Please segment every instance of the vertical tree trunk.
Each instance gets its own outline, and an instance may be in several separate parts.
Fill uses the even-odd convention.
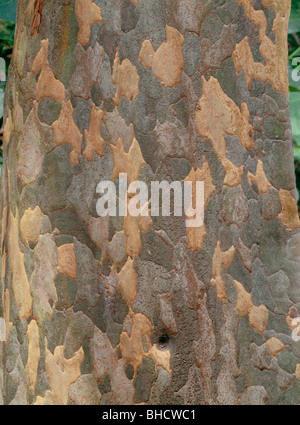
[[[288,99],[287,57],[287,34],[290,0],[51,0],[19,0],[15,45],[6,94],[4,164],[2,182],[2,222],[1,313],[6,323],[6,341],[2,344],[0,386],[4,404],[134,404],[300,404],[300,346],[297,340],[297,320],[300,303],[299,272],[299,221],[296,209]],[[98,217],[96,185],[103,180],[117,181],[119,173],[127,173],[129,181],[205,181],[205,220],[201,228],[186,227],[185,217]]]

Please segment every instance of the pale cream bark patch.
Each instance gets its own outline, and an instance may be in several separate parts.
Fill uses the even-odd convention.
[[[10,140],[10,137],[12,133],[13,129],[13,124],[11,111],[8,107],[8,115],[5,122],[3,132],[3,139],[5,144],[8,145]]]
[[[24,256],[19,247],[19,226],[18,211],[16,208],[16,215],[15,217],[10,209],[9,215],[9,225],[8,248],[8,254],[11,262],[12,272],[12,286],[15,300],[19,313],[20,319],[27,319],[32,313],[32,298],[30,292],[30,288],[24,262]]]
[[[39,332],[38,326],[35,320],[32,320],[28,326],[28,332],[27,330],[28,340],[28,351],[27,370],[30,386],[30,392],[34,392],[35,387],[37,378],[38,367],[40,358]]]
[[[64,354],[64,346],[57,346],[52,354],[50,350],[46,349],[46,354],[45,363],[47,374],[51,389],[46,391],[45,396],[43,397],[38,396],[34,404],[37,405],[67,405],[69,393],[69,389],[72,384],[74,384],[81,375],[80,367],[84,358],[84,352],[82,347],[75,353],[73,357],[69,359],[65,359]]]
[[[10,293],[8,288],[7,288],[4,293],[4,310],[5,330],[5,342],[7,342],[9,333],[10,331],[13,327],[13,323],[11,322],[10,321]],[[6,255],[3,255],[4,260],[6,259]]]
[[[33,242],[37,242],[40,234],[41,223],[43,215],[38,205],[33,210],[30,208],[26,210],[20,222],[20,228],[21,232],[24,242],[28,245],[29,241]]]
[[[31,184],[36,181],[42,170],[45,155],[43,149],[43,145],[41,141],[40,123],[37,114],[37,102],[35,102],[33,108],[30,112],[25,122],[20,145],[18,151],[18,167],[17,169],[18,175],[23,185]]]

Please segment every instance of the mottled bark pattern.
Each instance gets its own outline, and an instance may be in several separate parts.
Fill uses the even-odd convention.
[[[176,404],[300,404],[300,344],[291,338],[300,305],[299,222],[296,206],[288,100],[287,61],[287,31],[290,0],[44,0],[36,13],[34,0],[20,0],[14,52],[6,95],[4,165],[2,183],[2,220],[1,315],[6,320],[6,341],[1,346],[0,402],[7,404]],[[98,217],[95,208],[98,196],[95,189],[100,180],[116,180],[121,172],[128,173],[128,181],[201,180],[205,181],[205,223],[199,228],[185,228],[185,217]]]

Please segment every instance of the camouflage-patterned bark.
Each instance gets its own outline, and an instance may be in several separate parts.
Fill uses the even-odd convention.
[[[300,304],[299,271],[299,221],[296,208],[288,102],[287,51],[286,39],[290,5],[288,0],[43,0],[20,0],[15,46],[6,95],[5,156],[2,183],[2,224],[1,315],[6,319],[6,341],[3,345],[1,387],[5,404],[131,404],[135,403],[260,404],[298,404],[300,400],[300,343],[293,340],[292,335]],[[205,180],[205,224],[199,228],[185,228],[185,217],[100,218],[96,212],[96,186],[102,180],[115,180],[120,172],[127,172],[130,181]]]

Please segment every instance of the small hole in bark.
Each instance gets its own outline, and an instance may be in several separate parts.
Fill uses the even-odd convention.
[[[165,333],[161,335],[158,339],[158,345],[160,349],[165,349],[168,344],[170,339],[169,335],[168,335]]]

